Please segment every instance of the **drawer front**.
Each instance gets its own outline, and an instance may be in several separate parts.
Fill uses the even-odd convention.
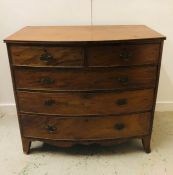
[[[139,44],[137,45],[129,45],[109,46],[105,46],[89,47],[88,50],[88,65],[92,67],[93,66],[122,66],[137,65],[156,64],[157,64],[159,56],[159,44]]]
[[[140,67],[136,68],[124,68],[97,70],[55,70],[25,69],[15,69],[15,75],[16,85],[18,89],[40,89],[61,90],[94,90],[101,89],[99,90],[108,89],[118,89],[139,88],[154,87],[156,78],[156,67]]]
[[[136,114],[120,116],[115,116],[93,117],[60,117],[44,116],[24,115],[20,116],[21,118],[23,136],[27,137],[31,137],[47,139],[74,140],[78,140],[83,139],[81,140],[103,139],[126,138],[126,137],[139,136],[148,134],[149,130],[150,122],[150,113],[143,113],[139,114]]]
[[[138,112],[152,109],[153,97],[153,89],[148,89],[146,90],[129,91],[123,92],[118,92],[96,93],[86,93],[88,92],[82,93],[49,93],[27,92],[19,92],[17,93],[20,111],[21,112],[27,112],[38,113],[51,114],[74,115],[99,114],[117,114],[134,112]]]
[[[82,66],[84,61],[82,60],[84,60],[83,55],[84,57],[84,52],[82,48],[80,47],[58,47],[30,46],[18,46],[14,45],[10,47],[10,48],[12,59],[12,63],[15,65],[35,66]]]

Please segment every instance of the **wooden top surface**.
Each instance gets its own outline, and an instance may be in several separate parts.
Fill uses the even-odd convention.
[[[165,36],[162,35],[146,26],[142,25],[109,25],[105,26],[29,26],[22,29],[4,40],[6,42],[26,42],[24,41],[31,42],[61,42],[92,41],[115,41],[128,40],[149,39],[165,39]]]

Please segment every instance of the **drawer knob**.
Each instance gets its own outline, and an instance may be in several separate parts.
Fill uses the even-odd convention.
[[[46,130],[50,133],[55,133],[53,132],[57,131],[57,127],[49,125],[47,127],[46,125]]]
[[[47,100],[43,103],[47,106],[51,106],[55,104],[55,100],[49,99],[50,100]]]
[[[131,53],[126,50],[124,50],[124,52],[123,50],[121,54],[120,52],[120,58],[124,60],[125,61],[130,61],[128,60],[132,57],[132,53]]]
[[[127,85],[127,84],[129,80],[130,79],[126,76],[124,77],[119,77],[118,80],[122,85]]]
[[[47,50],[44,50],[44,53],[40,56],[40,60],[46,63],[50,63],[53,59],[53,57],[49,52],[48,54]]]
[[[118,99],[116,102],[116,103],[118,106],[122,106],[127,104],[127,99]]]
[[[55,83],[54,82],[54,80],[48,77],[43,77],[45,78],[40,78],[39,82],[42,84],[47,84],[47,85]]]
[[[122,123],[119,123],[115,124],[114,128],[117,130],[121,130],[125,128],[125,125]]]

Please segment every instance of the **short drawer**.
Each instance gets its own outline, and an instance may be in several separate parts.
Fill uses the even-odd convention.
[[[82,93],[68,92],[70,93],[50,93],[28,92],[19,92],[17,93],[20,111],[21,112],[36,113],[51,114],[74,115],[106,114],[116,114],[136,112],[144,111],[152,109],[153,99],[153,89],[149,89],[145,90],[141,90],[121,92],[89,93],[86,92]]]
[[[150,121],[150,113],[141,113],[139,114],[135,114],[119,116],[113,116],[91,117],[60,117],[46,116],[24,115],[20,115],[22,126],[22,132],[25,137],[31,137],[47,139],[62,140],[88,140],[105,139],[124,138],[136,136],[146,135],[149,133]]]
[[[84,61],[84,52],[82,48],[80,47],[65,47],[45,46],[24,46],[12,45],[10,48],[12,60],[12,63],[15,65],[30,66],[40,66],[38,67],[45,66],[73,66],[82,66]]]
[[[118,68],[114,69],[82,70],[77,69],[73,70],[65,69],[67,70],[60,70],[62,69],[56,70],[28,69],[19,68],[14,70],[15,74],[15,78],[17,89],[32,89],[39,90],[43,89],[56,90],[91,90],[118,89],[141,88],[149,88],[154,87],[156,78],[156,67],[141,67],[136,68]]]
[[[92,46],[88,48],[88,56],[87,54],[88,60],[88,65],[92,67],[103,66],[123,66],[138,65],[157,64],[159,56],[159,44],[140,44],[136,45],[125,45],[105,46]]]

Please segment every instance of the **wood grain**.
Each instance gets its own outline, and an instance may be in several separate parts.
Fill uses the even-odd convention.
[[[127,138],[127,137],[144,135],[148,134],[149,123],[150,113],[142,113],[138,114],[119,116],[109,116],[97,117],[81,117],[83,118],[67,117],[63,118],[63,117],[42,116],[28,115],[21,115],[23,133],[25,137],[32,137],[48,139],[72,140],[78,140],[93,139],[95,140],[100,139]],[[121,125],[125,126],[123,128],[119,129],[116,128],[116,125]],[[51,126],[55,128],[53,132],[46,128],[51,127]]]
[[[120,41],[148,39],[165,39],[165,36],[162,35],[146,26],[142,25],[114,25],[100,26],[94,25],[96,26],[39,26],[29,26],[22,29],[4,40],[6,42],[33,42],[31,41],[40,42],[66,42],[87,41]]]
[[[127,68],[105,69],[72,69],[74,70],[68,69],[69,70],[63,69],[58,70],[54,69],[47,69],[49,70],[41,69],[33,69],[17,68],[13,71],[15,71],[15,77],[17,89],[43,90],[82,90],[80,91],[89,90],[94,90],[115,89],[119,89],[150,88],[154,87],[156,78],[156,67],[138,67],[136,68]]]
[[[144,149],[147,153],[150,152],[150,144],[158,86],[162,52],[164,36],[143,25],[121,25],[117,26],[78,26],[26,27],[4,40],[7,44],[9,58],[19,122],[24,152],[29,153],[31,142],[37,140],[55,145],[67,147],[78,143],[87,145],[95,143],[103,145],[107,145],[123,141],[134,138],[138,138],[142,139]]]
[[[10,48],[10,49],[12,56],[12,61],[13,65],[38,66],[82,66],[84,61],[84,50],[80,47],[65,47],[45,46],[24,46],[12,45]],[[47,59],[47,61],[40,58],[46,53],[52,58]]]
[[[121,44],[123,45],[111,46],[98,46],[96,47],[92,46],[88,48],[87,56],[88,58],[88,66],[94,67],[92,66],[121,66],[138,65],[157,64],[159,56],[159,44],[142,44],[132,45],[124,44],[126,45]],[[124,54],[124,58],[120,56]],[[127,54],[127,58],[126,56]]]
[[[120,114],[125,113],[138,112],[147,110],[151,110],[153,102],[153,89],[149,89],[147,90],[141,90],[121,92],[94,93],[89,93],[85,92],[81,93],[50,93],[28,92],[19,92],[17,93],[19,104],[20,112],[42,113],[49,114],[73,115],[91,115],[95,114],[99,115],[104,114]],[[118,104],[120,99],[120,103],[126,103],[124,104]]]

